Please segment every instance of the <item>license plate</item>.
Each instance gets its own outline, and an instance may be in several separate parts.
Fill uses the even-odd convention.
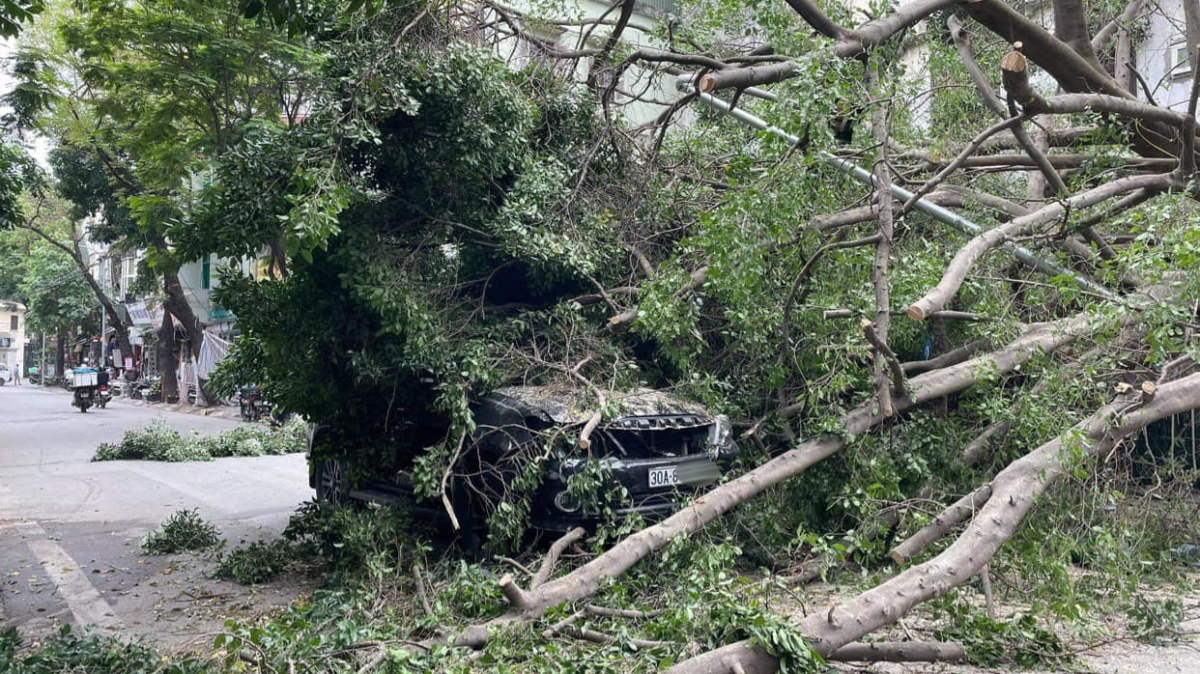
[[[668,466],[666,467],[649,469],[648,478],[648,486],[651,488],[665,487],[680,484],[676,472],[676,466]]]

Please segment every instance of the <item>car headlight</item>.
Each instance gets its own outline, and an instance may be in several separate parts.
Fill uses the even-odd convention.
[[[732,426],[729,418],[725,415],[721,414],[716,416],[712,425],[710,426],[708,436],[710,450],[715,454],[719,453],[721,449],[729,446],[732,439]]]
[[[305,431],[306,439],[306,453],[311,455],[313,447],[313,440],[320,425],[311,422],[306,425]]]
[[[565,513],[573,513],[578,511],[580,507],[576,500],[572,497],[566,488],[556,494],[553,500],[555,507]]]

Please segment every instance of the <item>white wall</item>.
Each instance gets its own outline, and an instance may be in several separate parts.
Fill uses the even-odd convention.
[[[1191,85],[1191,71],[1189,66],[1174,67],[1179,50],[1185,41],[1184,17],[1181,0],[1160,0],[1150,16],[1147,37],[1136,48],[1136,68],[1146,81],[1156,103],[1179,112],[1186,112]],[[1146,96],[1138,86],[1138,99],[1146,100]]]
[[[7,301],[0,301],[0,339],[8,341],[2,343],[9,343],[7,347],[0,346],[0,362],[12,369],[19,363],[23,369],[28,367],[28,363],[23,363],[23,356],[26,343],[25,320],[26,309],[21,303]],[[17,321],[17,329],[12,331],[11,327],[14,316]]]
[[[611,31],[611,26],[596,26],[585,43],[583,36],[588,27],[560,26],[559,22],[577,22],[581,19],[596,19],[602,16],[613,21],[618,15],[611,3],[583,0],[572,6],[566,2],[561,9],[550,11],[535,9],[535,0],[515,0],[511,5],[518,11],[545,21],[545,25],[531,30],[548,39],[555,39],[561,50],[575,50],[601,47]],[[625,73],[618,86],[616,111],[630,124],[641,124],[654,119],[680,95],[675,91],[673,77],[655,77],[651,71],[631,66]],[[625,46],[636,48],[662,49],[664,45],[650,32],[667,16],[662,10],[673,6],[672,0],[651,0],[639,3],[620,40]],[[510,38],[496,44],[497,54],[518,69],[538,58],[538,49],[533,43]],[[572,72],[561,71],[581,83],[585,82],[591,62],[585,58],[578,61],[578,67]],[[546,57],[545,62],[553,64],[555,68],[569,68],[570,62]],[[620,90],[629,94],[622,97]]]

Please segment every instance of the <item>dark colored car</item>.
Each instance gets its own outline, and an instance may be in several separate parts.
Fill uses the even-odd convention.
[[[718,480],[722,465],[737,453],[728,418],[663,392],[644,389],[610,396],[620,413],[597,426],[585,450],[576,440],[593,412],[584,393],[568,388],[523,386],[497,389],[472,406],[477,428],[455,463],[452,503],[459,521],[479,525],[533,461],[541,467],[542,475],[529,512],[534,527],[560,532],[601,518],[597,502],[582,502],[569,487],[572,476],[586,473],[594,485],[594,476],[604,477],[607,496],[623,491],[610,505],[607,516],[616,517],[637,513],[652,519],[673,513],[684,496]],[[309,424],[310,482],[319,500],[336,503],[352,500],[386,502],[412,496],[411,473],[403,469],[350,485],[344,461],[329,457],[312,460],[314,448],[328,428]]]

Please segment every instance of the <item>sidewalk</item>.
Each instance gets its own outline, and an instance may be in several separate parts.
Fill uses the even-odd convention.
[[[113,399],[123,403],[140,405],[180,413],[214,417],[241,421],[240,410],[237,406],[218,406],[202,407],[184,403],[169,404],[165,403],[150,403],[144,400],[137,400],[123,397]]]

